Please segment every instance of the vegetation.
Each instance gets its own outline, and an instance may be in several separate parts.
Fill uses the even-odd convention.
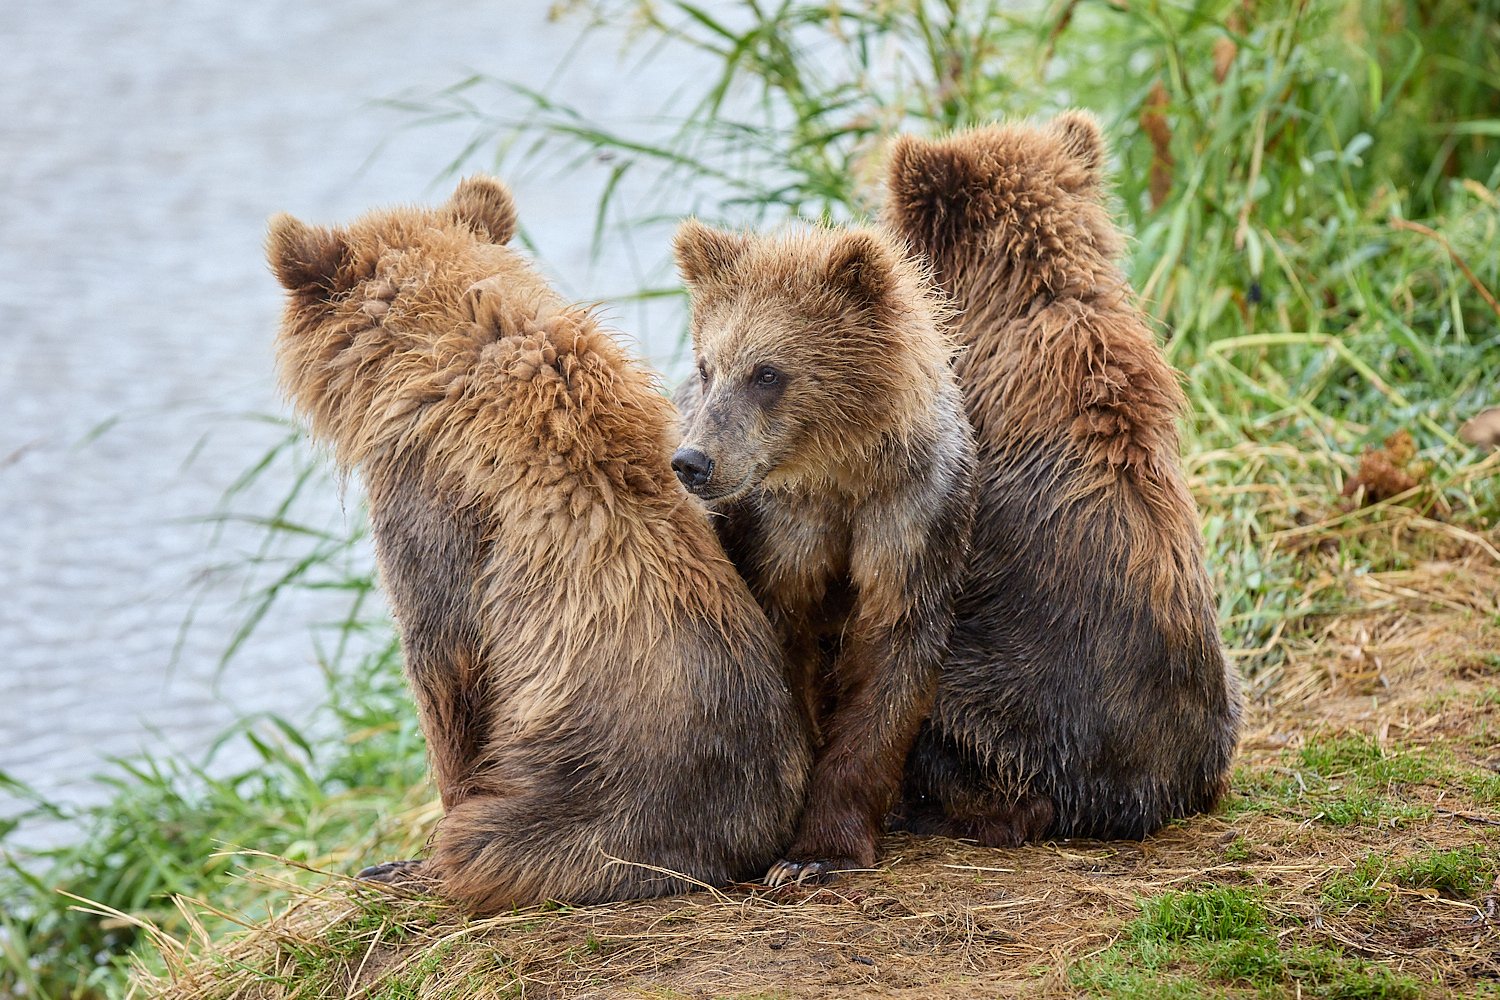
[[[481,921],[324,874],[415,851],[439,813],[422,781],[422,748],[359,536],[299,521],[296,494],[315,472],[294,434],[249,476],[290,463],[297,490],[280,511],[226,512],[263,521],[268,541],[256,569],[272,571],[230,648],[245,640],[267,604],[305,587],[346,589],[352,611],[322,638],[330,703],[312,738],[277,720],[253,720],[224,738],[253,744],[261,762],[238,774],[167,759],[116,763],[110,804],[78,814],[79,843],[6,861],[0,876],[0,993],[61,998],[123,992],[130,961],[144,962],[139,988],[222,996],[515,994],[863,996],[884,988],[1162,997],[1218,995],[1364,997],[1497,995],[1500,681],[1500,460],[1463,445],[1455,430],[1483,406],[1500,404],[1500,0],[1060,2],[1020,10],[991,0],[737,0],[600,0],[563,4],[576,21],[632,28],[639,53],[675,52],[718,68],[657,122],[608,127],[521,85],[477,77],[409,106],[422,116],[471,116],[480,133],[454,165],[509,168],[528,157],[606,165],[595,213],[599,241],[647,235],[664,250],[671,221],[689,212],[734,225],[861,218],[872,213],[887,138],[1081,106],[1096,110],[1115,144],[1118,215],[1133,237],[1128,267],[1190,392],[1184,451],[1203,513],[1226,639],[1246,675],[1252,703],[1233,795],[1221,814],[1179,824],[1143,845],[1046,845],[1008,853],[893,837],[886,867],[824,890],[744,891],[614,907],[534,911]],[[674,294],[664,254],[634,298]]]
[[[1303,995],[1381,998],[1415,998],[1422,994],[1418,981],[1323,945],[1282,947],[1273,918],[1252,890],[1223,887],[1194,892],[1170,892],[1141,902],[1141,916],[1127,924],[1120,942],[1103,955],[1074,967],[1074,983],[1086,990],[1107,996],[1202,995],[1201,983],[1205,980],[1227,986],[1252,986],[1266,993],[1290,987]],[[1162,976],[1159,970],[1175,962],[1195,968],[1191,978],[1179,974]]]

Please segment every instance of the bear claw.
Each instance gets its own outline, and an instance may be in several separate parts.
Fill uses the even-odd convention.
[[[774,888],[787,884],[808,885],[825,884],[832,881],[838,873],[859,867],[852,858],[833,858],[829,859],[813,859],[805,861],[780,860],[771,866],[763,880],[765,885]]]
[[[421,867],[423,863],[419,860],[398,860],[369,866],[359,871],[355,877],[361,880],[391,884],[399,884],[417,881],[422,878]]]

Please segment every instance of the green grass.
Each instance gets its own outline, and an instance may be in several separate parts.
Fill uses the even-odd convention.
[[[1137,947],[1151,947],[1182,941],[1210,941],[1217,942],[1258,938],[1263,936],[1269,920],[1262,904],[1255,894],[1245,889],[1219,887],[1199,892],[1170,892],[1140,902],[1141,915],[1128,929],[1127,936]]]
[[[1387,912],[1395,897],[1391,884],[1390,863],[1384,858],[1373,856],[1360,860],[1347,871],[1336,872],[1324,881],[1319,891],[1319,904],[1328,912],[1344,915],[1360,910],[1372,915],[1379,916]]]
[[[1290,943],[1287,935],[1301,931],[1297,919],[1273,915],[1262,902],[1263,892],[1220,886],[1194,892],[1172,892],[1139,901],[1140,915],[1127,925],[1119,942],[1102,954],[1072,967],[1069,980],[1077,988],[1096,996],[1181,997],[1221,996],[1233,988],[1249,987],[1261,995],[1403,1000],[1421,995],[1421,985],[1414,979],[1326,945]]]
[[[77,840],[43,850],[0,852],[0,994],[22,989],[37,997],[84,995],[117,989],[123,982],[125,957],[139,943],[135,929],[80,913],[67,893],[102,902],[179,934],[187,928],[171,897],[175,894],[217,902],[232,898],[236,908],[252,919],[267,912],[278,894],[239,876],[264,864],[262,853],[313,866],[350,870],[384,851],[415,852],[422,841],[405,816],[426,797],[424,748],[400,674],[399,651],[388,621],[378,612],[366,620],[367,591],[353,583],[349,616],[313,637],[323,652],[327,697],[313,728],[334,734],[316,739],[274,715],[245,718],[222,734],[201,761],[151,756],[111,761],[99,778],[112,792],[103,805],[73,810],[52,805],[1,774],[9,790],[33,802],[12,827],[35,815],[69,822],[80,832]],[[267,585],[247,597],[247,619],[258,619],[265,604],[299,587],[322,587],[335,568],[332,556],[322,549],[315,559],[301,553],[284,557]],[[249,750],[253,764],[226,772],[214,759],[230,743]],[[350,656],[363,632],[375,636],[370,652]],[[8,830],[0,829],[0,849],[5,849]],[[211,930],[229,926],[209,917]]]
[[[1500,774],[1475,771],[1466,776],[1466,784],[1469,792],[1479,804],[1489,806],[1500,805]],[[1483,744],[1476,738],[1476,745],[1493,747],[1495,744],[1492,738]],[[1486,737],[1489,733],[1478,733],[1475,737]]]
[[[1429,852],[1405,861],[1394,873],[1394,881],[1407,888],[1435,890],[1449,898],[1463,900],[1476,898],[1495,884],[1497,865],[1500,858],[1496,851],[1474,847]]]
[[[1282,765],[1275,768],[1237,768],[1225,814],[1232,817],[1248,814],[1287,814],[1334,827],[1392,825],[1429,819],[1433,809],[1415,796],[1418,787],[1449,782],[1466,784],[1480,799],[1491,793],[1492,775],[1475,766],[1459,764],[1448,752],[1395,745],[1384,749],[1370,736],[1352,734],[1309,738],[1299,750],[1282,753]]]
[[[1334,826],[1393,823],[1424,819],[1432,815],[1430,807],[1405,801],[1405,786],[1427,782],[1446,772],[1446,767],[1430,752],[1396,748],[1387,753],[1370,737],[1355,735],[1310,741],[1297,753],[1301,767],[1297,773],[1301,784],[1311,790],[1310,795],[1318,804],[1318,819]]]
[[[1245,838],[1237,836],[1223,848],[1222,856],[1227,862],[1241,862],[1249,860],[1254,856],[1253,848]]]
[[[709,6],[681,0],[573,0],[575,20],[632,26],[639,55],[690,49],[719,67],[649,123],[600,122],[519,82],[479,75],[432,96],[405,99],[415,118],[465,116],[476,122],[475,143],[454,153],[453,169],[608,163],[594,178],[596,238],[653,241],[661,251],[636,288],[610,287],[625,302],[681,295],[666,254],[671,222],[689,212],[732,226],[865,218],[876,209],[883,144],[897,131],[933,132],[1080,105],[1098,112],[1114,147],[1115,212],[1132,239],[1126,266],[1191,397],[1183,450],[1201,506],[1224,634],[1252,679],[1285,663],[1289,641],[1316,642],[1320,622],[1359,606],[1358,578],[1442,559],[1455,530],[1479,530],[1500,520],[1500,477],[1452,435],[1464,418],[1496,399],[1493,373],[1500,369],[1500,316],[1477,287],[1500,291],[1500,0],[1308,0],[1010,4],[996,2],[752,0]],[[273,604],[311,588],[347,593],[349,613],[314,639],[328,677],[326,710],[313,738],[276,719],[252,720],[224,737],[255,749],[257,765],[229,775],[205,761],[143,760],[110,764],[111,802],[72,814],[79,842],[0,863],[0,992],[39,998],[120,994],[129,956],[149,954],[130,928],[77,911],[57,887],[143,917],[178,935],[187,929],[169,895],[181,892],[254,917],[278,903],[275,882],[235,876],[260,864],[256,850],[342,870],[419,847],[424,752],[363,541],[363,521],[333,528],[299,514],[299,499],[327,470],[293,432],[231,488],[218,518],[262,525],[267,543],[240,568],[253,580],[241,624],[224,637],[229,664]],[[1238,989],[1309,996],[1412,996],[1413,981],[1313,939],[1263,892],[1226,886],[1148,898],[1116,946],[1071,971],[1074,986],[1101,996],[1202,996]],[[1437,753],[1333,736],[1283,753],[1277,768],[1240,769],[1223,819],[1286,817],[1320,830],[1363,832],[1427,819],[1436,785],[1467,791],[1480,807],[1500,803],[1500,778]],[[1411,858],[1390,870],[1373,860],[1319,882],[1316,903],[1332,914],[1380,917],[1396,888],[1473,899],[1495,862],[1478,847]],[[1347,511],[1339,496],[1364,451],[1400,429],[1413,434],[1424,487],[1406,501]],[[249,485],[271,468],[287,470],[290,494],[272,510],[239,510]],[[1239,837],[1222,852],[1226,861],[1249,864],[1266,847]],[[651,199],[625,204],[623,180],[647,178]],[[1468,752],[1489,754],[1495,735],[1482,722]]]

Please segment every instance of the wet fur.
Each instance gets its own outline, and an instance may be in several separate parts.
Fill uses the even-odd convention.
[[[554,899],[580,903],[659,895],[759,875],[790,841],[810,764],[807,734],[788,687],[776,638],[706,522],[667,467],[677,424],[669,403],[587,310],[563,302],[516,252],[503,245],[516,225],[509,193],[497,182],[475,177],[439,209],[375,212],[341,229],[314,228],[283,215],[272,221],[268,256],[289,294],[277,348],[282,383],[316,438],[331,445],[340,468],[359,471],[368,491],[380,570],[401,631],[406,666],[445,812],[425,862],[375,869],[374,877],[421,877],[481,913]]]
[[[1171,819],[1211,808],[1225,788],[1240,716],[1239,688],[1222,652],[1195,511],[1180,467],[1176,422],[1186,402],[1116,262],[1122,242],[1104,207],[1104,146],[1096,122],[1074,111],[1044,125],[997,125],[935,141],[904,137],[892,148],[886,222],[930,259],[940,285],[956,302],[955,336],[964,348],[955,366],[978,443],[978,495],[972,548],[937,704],[908,763],[899,826],[1007,845],[1047,836],[1143,837]]]
[[[972,501],[973,447],[930,279],[888,235],[874,230],[815,230],[769,238],[719,232],[690,222],[678,233],[678,263],[693,292],[693,339],[703,378],[690,378],[676,395],[685,425],[684,442],[748,472],[754,488],[725,502],[710,499],[725,546],[778,630],[820,742],[805,811],[786,859],[767,875],[771,883],[873,864],[885,816],[898,797],[904,761],[933,697],[951,626],[953,596],[966,556]],[[787,373],[784,387],[769,401],[746,382],[766,362]]]

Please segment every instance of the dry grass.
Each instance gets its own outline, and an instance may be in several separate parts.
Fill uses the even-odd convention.
[[[891,836],[881,869],[849,875],[831,887],[768,891],[748,886],[641,903],[533,910],[472,922],[443,904],[329,874],[313,879],[275,864],[246,877],[276,881],[292,901],[272,919],[216,939],[200,929],[181,942],[155,935],[161,962],[135,977],[136,994],[198,998],[694,997],[1287,996],[1386,997],[1500,995],[1500,532],[1440,520],[1397,499],[1373,509],[1328,504],[1318,516],[1259,517],[1282,526],[1264,544],[1296,555],[1306,579],[1297,590],[1312,606],[1336,591],[1341,610],[1302,618],[1243,659],[1269,663],[1254,675],[1234,792],[1218,813],[1175,825],[1143,843],[1060,842],[1014,850],[989,850],[954,841]],[[1499,456],[1464,471],[1465,482],[1493,474]],[[205,902],[183,903],[187,912],[212,912]]]

